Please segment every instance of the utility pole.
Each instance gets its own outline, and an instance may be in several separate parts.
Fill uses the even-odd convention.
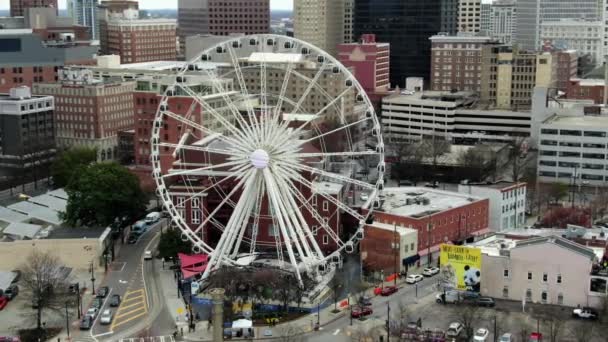
[[[68,304],[67,300],[66,302],[65,305],[66,321],[66,325],[67,335],[68,339],[70,337],[69,322]]]
[[[78,282],[73,285],[75,285],[75,289],[77,302],[77,312],[78,310],[77,316],[80,321],[81,315],[81,308],[80,293],[79,284]]]
[[[95,293],[95,284],[94,267],[94,263],[92,260],[90,263],[91,283],[92,281],[92,290],[93,296]]]
[[[400,247],[397,242],[395,242],[397,235],[396,224],[394,224],[393,246],[394,264],[394,268],[395,272],[394,277],[394,286],[397,286],[398,264],[397,261],[398,261],[397,252]]]
[[[494,316],[494,337],[493,341],[496,342],[497,342],[497,337],[498,339],[497,333],[498,335],[497,326],[497,318],[498,317]]]
[[[390,342],[390,302],[387,302],[387,318],[386,322],[387,338],[387,342]]]

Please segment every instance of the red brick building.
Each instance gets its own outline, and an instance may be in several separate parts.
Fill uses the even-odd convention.
[[[177,54],[176,27],[176,21],[169,19],[143,19],[139,20],[121,19],[111,19],[103,24],[103,31],[100,27],[100,42],[102,49],[102,54],[107,54],[120,55],[122,63],[137,63],[155,61],[169,61],[176,60]]]
[[[464,194],[425,188],[386,188],[384,192],[384,199],[380,199],[380,207],[374,211],[375,223],[382,223],[399,227],[415,229],[418,233],[417,253],[421,257],[439,250],[440,244],[448,242],[460,243],[475,236],[489,232],[489,200]]]
[[[372,34],[366,34],[361,36],[361,41],[357,43],[343,44],[338,44],[338,59],[344,66],[352,68],[355,76],[367,93],[379,91],[383,91],[390,88],[390,44],[376,42],[376,37]]]
[[[570,80],[577,77],[578,67],[578,57],[576,51],[558,51],[553,53],[553,54],[557,61],[556,84],[557,89],[561,91],[566,92],[570,84]]]
[[[10,0],[10,16],[13,17],[20,16],[24,16],[25,11],[27,8],[42,7],[53,7],[57,12],[58,4],[57,0]]]
[[[568,86],[566,90],[566,97],[569,99],[589,99],[593,100],[595,104],[603,104],[605,81],[601,79],[579,79],[575,78],[569,80]]]

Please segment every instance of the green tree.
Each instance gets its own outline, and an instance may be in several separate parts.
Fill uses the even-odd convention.
[[[164,258],[165,260],[176,257],[178,253],[190,253],[192,249],[192,244],[190,240],[184,241],[181,239],[181,235],[178,229],[167,229],[161,236],[158,246],[159,257]]]
[[[125,168],[115,163],[98,163],[81,169],[78,174],[73,177],[66,188],[69,197],[66,211],[61,213],[61,217],[64,222],[72,226],[105,227],[114,223],[116,218],[121,218],[126,222],[132,222],[139,218],[145,211],[147,199],[140,187],[138,179]]]
[[[95,162],[97,158],[97,151],[94,149],[83,147],[75,147],[61,153],[51,166],[51,173],[54,183],[58,187],[64,187],[68,185],[73,175],[77,175],[82,169]]]

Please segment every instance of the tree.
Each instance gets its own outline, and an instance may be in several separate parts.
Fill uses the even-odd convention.
[[[184,241],[181,238],[181,234],[179,230],[175,229],[169,229],[161,234],[160,240],[158,246],[158,254],[160,258],[164,258],[166,260],[176,258],[178,253],[189,253],[192,249],[192,244],[190,240]]]
[[[380,336],[385,336],[386,334],[381,328],[377,327],[371,328],[367,328],[363,326],[359,325],[352,331],[351,330],[350,339],[353,342],[372,342],[377,341]]]
[[[518,325],[519,329],[518,333],[519,335],[520,341],[527,341],[529,338],[530,334],[532,331],[532,329],[528,321],[524,319],[520,319],[520,321]]]
[[[552,201],[554,203],[559,203],[560,200],[568,194],[568,187],[566,184],[560,183],[552,183],[550,186],[548,193],[549,197]]]
[[[341,291],[341,289],[343,285],[342,276],[337,271],[336,273],[328,285],[329,287],[332,291],[332,298],[334,302],[334,312],[338,312],[337,305],[337,303],[340,297]]]
[[[570,333],[576,342],[590,342],[594,336],[596,331],[596,325],[592,323],[588,322],[575,322],[570,329]]]
[[[132,222],[139,218],[145,212],[147,200],[140,187],[138,179],[125,168],[115,163],[100,163],[91,165],[80,170],[78,176],[72,178],[66,189],[69,196],[66,211],[61,214],[62,220],[71,226],[105,227],[115,222],[116,218],[121,218],[125,221]]]
[[[576,225],[586,227],[591,227],[591,219],[590,221],[591,214],[589,208],[569,207],[558,207],[551,210],[545,215],[541,221],[542,227],[553,227],[566,228],[568,224]]]
[[[51,166],[51,173],[55,186],[60,187],[66,187],[74,175],[78,175],[81,171],[83,169],[97,160],[97,151],[94,149],[83,147],[74,147],[61,153],[55,160]]]
[[[400,336],[404,333],[408,332],[408,324],[410,321],[410,314],[405,303],[399,300],[398,306],[395,310],[391,308],[392,317],[390,317],[390,329],[391,335]]]
[[[468,306],[461,306],[459,309],[457,321],[462,324],[463,328],[463,334],[467,341],[472,340],[474,333],[474,329],[477,323],[480,318],[480,313],[477,306],[466,305]]]
[[[50,310],[58,313],[62,313],[67,299],[68,281],[63,267],[56,256],[48,252],[41,252],[34,250],[27,258],[21,269],[22,275],[21,285],[31,293],[32,304],[35,308],[35,315],[36,326],[38,330],[42,330],[42,318],[43,312]]]
[[[548,333],[548,337],[549,342],[559,342],[562,336],[564,327],[564,321],[560,318],[556,312],[550,312],[547,316],[543,318],[544,325],[547,329]]]
[[[458,156],[458,163],[465,168],[465,172],[470,176],[471,180],[478,181],[484,181],[486,177],[495,172],[495,159],[496,157],[494,151],[483,146],[484,145],[479,145],[461,152]]]
[[[524,174],[525,173],[528,161],[527,154],[527,138],[523,137],[519,137],[514,139],[509,142],[508,146],[509,150],[508,157],[508,163],[510,167],[510,171],[513,182],[519,182]]]

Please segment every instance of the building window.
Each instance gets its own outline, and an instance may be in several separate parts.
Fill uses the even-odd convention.
[[[192,199],[192,205],[191,203],[192,208],[200,208],[200,197],[195,197],[193,198]]]
[[[531,289],[527,289],[526,292],[526,301],[531,302],[532,300],[532,291]]]
[[[317,205],[317,200],[316,195],[313,195],[312,198],[312,205],[315,206]]]
[[[329,240],[328,235],[324,235],[323,238],[323,244],[325,245],[329,244]]]
[[[328,211],[329,209],[328,203],[327,201],[323,201],[323,209],[324,211]]]
[[[273,224],[271,224],[270,223],[268,232],[269,236],[273,237],[277,237],[278,236],[278,232],[277,227]]]
[[[503,289],[502,294],[503,298],[509,298],[509,290],[508,286],[504,286]]]
[[[532,274],[532,272],[528,272],[527,277],[528,280],[532,280],[533,279]]]
[[[509,276],[509,271],[508,269],[504,269],[503,272],[503,276],[504,278],[508,278]]]
[[[201,216],[201,211],[199,210],[192,210],[191,219],[191,223],[194,224],[200,224]]]
[[[563,275],[559,274],[557,276],[557,283],[560,284],[562,283],[562,276]]]
[[[548,277],[547,273],[543,273],[543,282],[547,282],[548,281]]]
[[[557,304],[559,305],[563,305],[563,294],[561,293],[559,293],[557,299]]]
[[[414,243],[411,243],[410,246],[410,250],[413,251],[414,251],[415,247]]]
[[[319,226],[313,226],[312,229],[312,233],[315,237],[317,235],[318,227]]]
[[[547,293],[546,291],[542,291],[541,294],[541,299],[542,303],[547,303]]]
[[[183,209],[178,209],[177,211],[179,215],[182,219],[186,219],[185,210]]]
[[[175,206],[182,208],[184,207],[185,201],[185,197],[183,196],[178,196],[177,199],[177,205]]]

